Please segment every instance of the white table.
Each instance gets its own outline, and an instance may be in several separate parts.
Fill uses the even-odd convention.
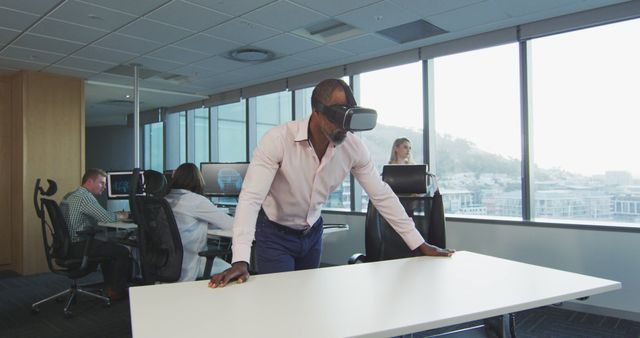
[[[227,230],[219,229],[208,229],[206,234],[210,237],[226,237],[231,238],[233,233],[232,229]],[[323,237],[324,237],[330,234],[342,231],[346,231],[349,230],[349,226],[345,224],[345,225],[341,227],[337,227],[331,226],[324,229],[323,230]]]
[[[450,258],[436,257],[420,257],[373,263],[350,265],[284,273],[253,276],[244,284],[231,284],[224,288],[212,289],[203,281],[136,287],[130,288],[131,321],[134,338],[183,337],[355,337],[387,337],[452,325],[542,306],[619,289],[622,284],[614,281],[526,264],[469,252],[460,251]]]
[[[118,221],[114,222],[102,222],[98,223],[98,226],[118,230],[133,230],[137,229],[137,224],[131,222],[127,222]]]

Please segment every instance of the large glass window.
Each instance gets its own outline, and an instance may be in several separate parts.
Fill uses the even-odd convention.
[[[239,162],[246,161],[246,106],[245,99],[239,102],[215,107],[218,123],[217,127],[218,161],[223,162]]]
[[[256,144],[258,144],[263,135],[271,128],[292,120],[292,108],[291,93],[285,91],[256,97]]]
[[[167,169],[174,169],[187,160],[187,142],[186,135],[187,133],[186,112],[182,111],[177,113],[168,114],[166,118],[166,142],[167,146],[166,153],[166,163]]]
[[[381,172],[383,166],[389,162],[394,142],[398,138],[407,138],[411,144],[411,153],[414,163],[423,163],[423,115],[422,62],[408,64],[360,74],[360,99],[358,103],[362,106],[375,109],[378,114],[378,120],[375,130],[356,133],[362,140],[369,150],[376,169]],[[361,210],[366,211],[368,200],[366,192],[362,191],[361,198]],[[360,190],[356,188],[356,193]]]
[[[640,92],[640,68],[638,64],[640,49],[637,41],[640,34],[640,19],[535,39],[530,42],[532,78],[533,157],[535,168],[533,177],[534,189],[534,217],[539,218],[627,222],[640,222],[640,160],[635,154],[634,145],[640,144],[640,134],[637,129],[640,124],[640,102],[637,97]]]
[[[201,162],[209,162],[209,108],[199,108],[188,112],[193,115],[193,136],[189,135],[194,140],[188,144],[193,146],[193,159],[190,158],[189,161],[193,161],[198,167]]]
[[[435,161],[430,169],[437,175],[447,214],[522,217],[521,188],[521,144],[518,45],[514,43],[436,58],[433,62],[435,127]]]
[[[150,169],[162,172],[164,169],[164,146],[163,141],[164,139],[163,122],[159,122],[155,123],[144,125],[144,155],[144,169]]]

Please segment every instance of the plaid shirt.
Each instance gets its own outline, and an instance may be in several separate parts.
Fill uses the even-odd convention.
[[[88,227],[96,226],[98,222],[115,222],[118,216],[114,213],[106,210],[100,205],[95,197],[85,187],[79,187],[78,189],[66,195],[60,205],[63,216],[67,224],[70,234],[72,242],[78,242],[82,240],[76,233]]]

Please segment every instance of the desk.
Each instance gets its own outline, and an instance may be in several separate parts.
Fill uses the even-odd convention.
[[[463,323],[615,290],[622,286],[619,282],[516,262],[461,250],[450,258],[436,257],[418,257],[389,261],[253,276],[244,284],[231,284],[224,288],[212,289],[207,287],[208,281],[202,281],[135,287],[129,289],[133,338],[184,337],[209,337],[213,335],[224,337],[387,337]]]
[[[98,226],[118,230],[136,230],[137,228],[137,224],[131,222],[127,222],[118,221],[114,222],[102,222],[98,223]]]

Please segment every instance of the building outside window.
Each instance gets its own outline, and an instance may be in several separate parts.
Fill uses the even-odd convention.
[[[164,138],[163,122],[153,123],[144,125],[144,132],[144,168],[162,172],[164,169],[164,146],[163,142]]]
[[[212,109],[212,114],[215,112],[218,122],[216,130],[217,144],[217,151],[218,157],[217,161],[222,162],[242,162],[247,160],[246,151],[247,147],[246,130],[246,104],[244,99],[239,102],[218,106]]]

